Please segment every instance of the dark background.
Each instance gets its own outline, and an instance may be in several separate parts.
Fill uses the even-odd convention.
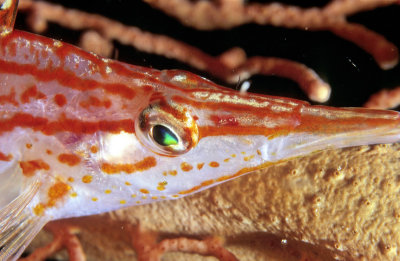
[[[272,56],[286,58],[303,63],[317,72],[319,76],[332,85],[331,99],[325,104],[335,106],[361,106],[366,102],[370,95],[384,88],[393,88],[400,85],[400,65],[388,71],[381,70],[371,56],[355,45],[332,34],[324,31],[314,32],[270,26],[262,26],[253,24],[243,25],[230,30],[201,31],[183,26],[176,20],[138,0],[52,0],[51,2],[93,13],[98,13],[121,22],[127,25],[137,26],[143,30],[158,34],[164,34],[197,47],[212,55],[217,55],[235,46],[239,46],[245,50],[248,56]],[[350,21],[362,24],[368,28],[384,36],[390,41],[400,48],[400,32],[399,27],[400,5],[394,5],[364,12],[349,17]],[[119,60],[129,63],[162,69],[185,69],[207,77],[226,86],[227,84],[211,77],[207,73],[196,70],[180,62],[162,57],[141,52],[131,47],[125,46],[115,42]],[[294,82],[283,78],[257,75],[251,78],[252,85],[249,91],[273,95],[292,97],[304,100],[308,100],[306,96]],[[77,44],[81,32],[69,30],[51,23],[46,36]],[[312,0],[304,1],[292,0],[278,1],[287,4],[299,5],[299,1],[303,7],[323,6],[330,1]],[[20,15],[17,21],[16,28],[24,28],[24,15]],[[251,2],[273,2],[271,1],[247,1]],[[229,87],[236,88],[235,84]]]

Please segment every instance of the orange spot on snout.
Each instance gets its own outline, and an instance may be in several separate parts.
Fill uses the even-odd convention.
[[[37,204],[34,208],[33,210],[36,215],[39,216],[43,215],[43,214],[46,209],[47,208],[55,206],[55,204],[65,196],[71,188],[70,186],[62,182],[57,182],[50,187],[47,194],[49,199],[47,203],[46,204],[42,203]],[[77,193],[75,192],[71,194],[72,197],[76,197]]]
[[[56,94],[54,97],[54,101],[59,107],[63,107],[67,102],[67,101],[66,97],[62,94]]]
[[[184,163],[181,163],[181,167],[182,171],[188,172],[189,171],[193,169],[193,166],[186,162],[182,162]]]
[[[71,188],[70,186],[62,182],[57,182],[49,188],[48,193],[49,200],[48,205],[49,206],[54,206],[57,200],[58,200],[65,196],[67,193]]]
[[[42,160],[38,159],[40,160],[22,161],[20,162],[20,166],[22,170],[23,175],[29,177],[33,176],[36,171],[39,170],[43,169],[44,170],[49,170],[50,168],[50,167],[47,163]]]
[[[86,175],[82,177],[82,182],[85,183],[91,183],[93,178],[91,175]]]
[[[205,163],[198,163],[197,166],[198,169],[201,170],[203,168],[204,164]]]
[[[252,155],[244,157],[244,161],[248,161],[252,160],[255,156],[256,155]]]
[[[0,95],[0,104],[4,104],[9,103],[15,105],[13,106],[18,106],[18,102],[15,99],[15,91],[13,90],[9,93],[11,94],[5,95]]]
[[[66,164],[70,166],[74,166],[79,164],[81,160],[77,155],[73,154],[60,154],[58,157],[58,159],[61,163]]]
[[[148,194],[150,192],[146,189],[140,189],[139,191],[144,194]]]
[[[111,107],[112,104],[110,100],[108,99],[106,99],[102,101],[96,97],[94,96],[90,96],[88,100],[80,102],[80,106],[87,109],[88,108],[91,106],[96,107],[103,107],[107,108]]]
[[[98,151],[98,147],[94,145],[90,147],[90,151],[93,153],[97,153]]]
[[[44,204],[40,203],[38,204],[33,208],[33,213],[34,211],[35,215],[39,216],[43,215],[45,208]]]
[[[159,182],[157,188],[160,192],[161,191],[165,190],[165,185],[166,187],[167,183],[166,181],[162,181],[164,182]]]
[[[172,170],[167,172],[169,173],[167,174],[173,175],[171,176],[176,176],[177,175],[177,171],[176,170]]]
[[[28,103],[30,100],[30,98],[38,99],[42,99],[46,98],[46,95],[40,92],[38,92],[36,85],[34,85],[26,90],[22,93],[20,98],[22,103]]]
[[[214,168],[219,167],[220,164],[217,162],[213,161],[209,163],[209,166]]]

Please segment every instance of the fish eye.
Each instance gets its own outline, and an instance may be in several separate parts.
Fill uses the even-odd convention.
[[[162,146],[171,146],[178,145],[179,141],[178,137],[176,135],[171,129],[166,126],[157,124],[159,125],[157,125],[153,126],[151,133],[153,138],[155,142]]]
[[[189,113],[184,108],[167,104],[160,105],[159,102],[155,104],[152,104],[143,110],[135,122],[135,132],[140,142],[149,149],[158,154],[168,156],[177,156],[186,153],[197,144],[198,138],[198,132],[197,125]]]

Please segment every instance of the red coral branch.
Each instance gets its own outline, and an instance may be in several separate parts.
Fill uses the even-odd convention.
[[[375,109],[389,109],[397,107],[400,105],[400,86],[392,90],[390,90],[384,89],[375,94],[370,97],[368,101],[364,104],[364,107]]]
[[[321,79],[319,77],[315,72],[304,65],[296,62],[284,59],[271,57],[267,58],[263,57],[251,57],[238,67],[234,69],[235,73],[229,77],[236,77],[239,79],[246,79],[255,74],[274,75],[291,79],[299,84],[301,88],[308,96],[311,100],[321,102],[326,102],[330,96],[331,90],[330,86]]]
[[[331,27],[330,26],[330,31],[339,36],[355,44],[374,57],[375,61],[379,64],[382,69],[386,70],[390,69],[394,67],[398,64],[398,50],[396,46],[387,40],[382,36],[374,32],[369,30],[363,26],[358,24],[346,23],[338,23]]]
[[[54,22],[71,29],[78,30],[88,29],[97,31],[100,35],[96,34],[96,38],[102,36],[101,40],[105,46],[98,46],[99,40],[92,40],[93,36],[82,38],[81,44],[92,51],[101,50],[110,50],[109,43],[113,40],[117,40],[126,45],[131,45],[139,50],[164,56],[178,60],[188,64],[200,70],[206,71],[212,75],[229,83],[234,83],[245,80],[255,74],[274,75],[288,78],[298,83],[303,90],[308,95],[310,99],[319,102],[326,102],[329,98],[331,90],[329,85],[319,78],[315,72],[304,65],[296,62],[278,58],[252,57],[247,59],[244,51],[239,48],[234,48],[222,54],[218,57],[213,57],[194,47],[166,36],[153,34],[143,31],[136,27],[130,26],[126,26],[120,23],[98,15],[89,14],[81,11],[68,9],[55,5],[43,2],[37,2],[29,0],[22,0],[19,9],[25,11],[29,11],[29,21],[32,28],[37,32],[43,32],[47,27],[47,21]],[[89,41],[96,42],[95,47],[89,43]],[[109,54],[109,51],[101,54]]]
[[[41,32],[46,29],[48,20],[76,30],[91,30],[82,36],[81,46],[89,50],[107,56],[112,53],[112,40],[117,40],[124,44],[131,45],[139,50],[164,56],[184,62],[200,70],[206,71],[212,75],[229,83],[234,83],[245,80],[255,74],[273,75],[288,78],[298,83],[311,100],[322,102],[328,101],[331,91],[330,86],[319,78],[314,71],[299,63],[283,59],[271,57],[253,57],[247,58],[245,52],[239,48],[233,48],[217,57],[213,57],[194,47],[166,36],[153,34],[143,31],[136,27],[128,26],[101,16],[86,13],[43,2],[37,2],[30,0],[21,0],[20,10],[29,11],[29,20],[32,27],[36,32]],[[384,69],[390,69],[398,63],[398,48],[379,34],[373,32],[361,25],[347,22],[346,16],[357,12],[400,2],[396,0],[333,0],[323,8],[302,8],[275,3],[269,4],[246,4],[240,0],[198,1],[194,2],[185,0],[144,0],[152,5],[179,19],[186,24],[202,29],[227,28],[251,22],[313,30],[328,30],[341,37],[354,43],[372,55],[380,66]]]
[[[251,4],[247,4],[243,1],[238,0],[198,1],[193,2],[188,0],[143,0],[151,5],[162,10],[166,13],[177,18],[184,24],[202,30],[209,30],[222,28],[226,29],[247,23],[255,23],[263,25],[270,24],[276,26],[280,26],[305,30],[328,30],[345,39],[357,45],[373,56],[376,61],[382,69],[392,69],[398,62],[398,51],[396,46],[386,40],[383,36],[379,35],[360,25],[353,24],[346,22],[346,16],[362,11],[373,9],[380,6],[386,6],[400,2],[397,0],[333,0],[323,8],[303,8],[276,3],[262,4],[257,3]]]
[[[164,253],[178,251],[188,253],[194,253],[206,256],[213,256],[222,261],[237,261],[238,259],[230,252],[223,247],[224,241],[219,237],[212,237],[201,240],[190,239],[182,237],[173,239],[163,239],[160,243],[156,244],[157,235],[156,233],[143,231],[140,226],[136,226],[133,230],[132,244],[136,252],[139,261],[154,261],[161,260],[161,258]]]
[[[69,255],[69,260],[74,261],[85,261],[86,258],[79,240],[76,235],[80,230],[76,227],[70,226],[57,222],[53,222],[46,225],[45,229],[50,231],[53,235],[53,241],[47,245],[43,247],[37,249],[31,254],[28,257],[19,259],[19,261],[37,261],[44,260],[64,248],[68,249],[67,250]]]
[[[307,29],[323,29],[328,25],[342,19],[346,16],[362,11],[371,10],[381,6],[385,6],[398,3],[398,0],[333,0],[323,8],[303,8],[282,4],[277,2],[264,4],[257,3],[249,4],[242,0],[225,0],[203,1],[177,0],[143,0],[153,6],[176,18],[184,24],[201,30],[228,29],[247,23],[255,23],[263,25],[267,24],[292,28]]]

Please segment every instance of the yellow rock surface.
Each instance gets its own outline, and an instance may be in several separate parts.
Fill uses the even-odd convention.
[[[88,260],[135,260],[134,250],[130,246],[129,224],[139,224],[144,228],[159,232],[161,238],[183,236],[198,238],[213,235],[220,235],[226,237],[226,246],[241,260],[310,260],[328,260],[336,258],[340,260],[395,260],[400,254],[400,168],[400,144],[355,147],[346,149],[325,151],[299,158],[250,174],[197,194],[181,199],[134,207],[98,216],[70,219],[63,222],[80,226],[82,231],[79,236],[88,256]],[[190,254],[170,253],[165,255],[163,260],[217,260],[210,257],[206,258]],[[40,246],[48,235],[42,232],[30,248]]]

